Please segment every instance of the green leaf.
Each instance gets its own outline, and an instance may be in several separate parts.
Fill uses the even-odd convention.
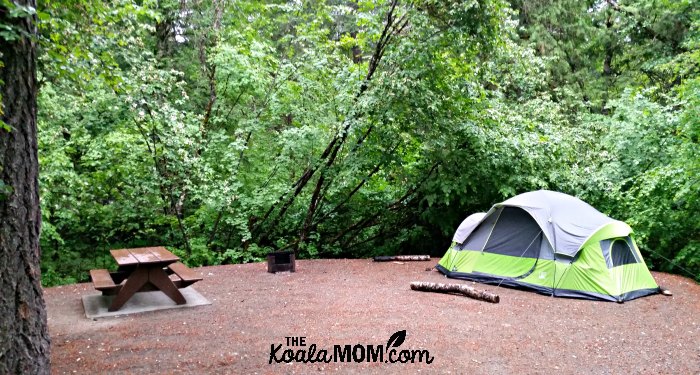
[[[36,14],[36,9],[30,6],[24,5],[15,5],[14,8],[10,8],[10,11],[8,15],[9,18],[23,18],[31,16],[35,14]]]
[[[48,21],[51,17],[52,16],[48,13],[40,11],[39,12],[38,10],[37,15],[39,19],[39,20],[44,21]]]
[[[0,180],[0,200],[4,200],[12,193],[13,189],[11,186],[5,184],[4,180]]]

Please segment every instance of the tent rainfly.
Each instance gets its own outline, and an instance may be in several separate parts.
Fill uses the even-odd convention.
[[[464,220],[455,233],[452,244],[437,266],[438,270],[448,277],[533,290],[546,295],[621,302],[656,293],[660,290],[648,269],[632,237],[632,230],[626,223],[612,219],[577,198],[558,192],[542,190],[521,194],[495,205],[486,213],[476,213]]]

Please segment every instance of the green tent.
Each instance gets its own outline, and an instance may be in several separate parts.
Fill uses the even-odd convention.
[[[660,290],[648,269],[632,237],[632,230],[626,223],[611,219],[586,203],[576,198],[562,193],[540,190],[519,195],[495,205],[486,213],[473,214],[463,221],[455,233],[451,246],[436,268],[449,277],[499,285],[530,289],[549,295],[621,302],[656,293]]]

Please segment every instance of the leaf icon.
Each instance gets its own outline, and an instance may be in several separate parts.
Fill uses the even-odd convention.
[[[387,348],[394,347],[398,347],[404,342],[406,335],[406,330],[402,330],[394,333],[389,339],[387,343]]]

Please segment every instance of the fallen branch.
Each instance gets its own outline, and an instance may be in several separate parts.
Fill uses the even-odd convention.
[[[375,256],[373,259],[378,262],[397,261],[430,261],[430,255],[400,255],[398,256]]]
[[[411,282],[410,286],[412,290],[443,293],[454,293],[463,295],[472,298],[493,303],[499,303],[500,299],[498,295],[485,291],[480,291],[466,285],[460,284],[448,284],[425,282]]]

